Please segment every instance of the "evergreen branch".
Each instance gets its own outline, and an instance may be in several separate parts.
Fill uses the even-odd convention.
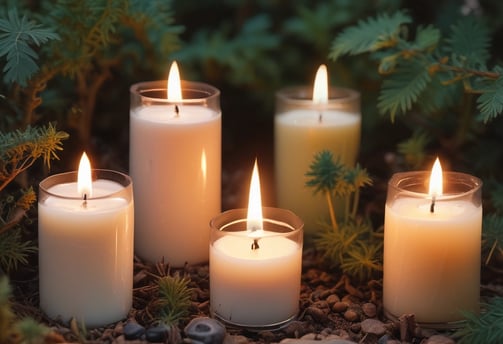
[[[164,323],[168,325],[175,325],[184,317],[188,314],[188,309],[191,304],[191,294],[192,290],[188,286],[191,278],[185,277],[181,278],[177,273],[174,277],[169,275],[160,278],[158,282],[159,290],[159,298],[158,302],[160,308],[159,312]]]
[[[477,100],[477,108],[480,112],[478,117],[485,123],[489,122],[490,120],[495,118],[503,112],[503,77],[501,74],[498,79],[489,86],[482,90],[483,92]]]
[[[7,271],[16,270],[19,264],[27,264],[29,255],[37,251],[37,248],[32,241],[27,241],[22,238],[21,231],[18,227],[17,229],[12,229],[6,232],[0,234],[0,266]]]
[[[391,15],[385,14],[378,15],[374,18],[369,18],[366,20],[360,20],[357,25],[346,29],[336,37],[331,49],[329,57],[334,60],[345,54],[354,55],[379,50],[384,48],[395,47],[398,43],[401,32],[400,27],[404,24],[412,23],[411,17],[405,11],[399,11]]]
[[[446,38],[447,44],[446,49],[452,56],[460,57],[467,66],[480,66],[485,64],[489,58],[490,54],[489,53],[490,37],[488,28],[479,21],[475,17],[467,16],[452,26],[450,35]]]
[[[58,130],[50,123],[48,126],[38,128],[28,127],[23,131],[18,130],[4,134],[0,133],[0,192],[8,184],[19,174],[31,166],[37,159],[41,157],[46,166],[50,167],[50,161],[53,159],[58,159],[57,152],[62,150],[62,140],[68,138],[68,134]]]
[[[0,57],[6,57],[6,63],[3,69],[5,83],[12,83],[16,82],[22,86],[26,86],[28,80],[39,68],[35,61],[38,59],[38,55],[30,45],[40,46],[50,40],[58,40],[59,36],[55,32],[27,19],[26,16],[20,18],[16,8],[12,8],[7,11],[7,18],[0,18]]]
[[[466,319],[466,325],[455,333],[455,337],[459,337],[459,343],[462,344],[476,343],[493,344],[503,343],[503,328],[501,325],[503,322],[503,297],[493,297],[487,304],[483,305],[485,309],[481,314],[476,314],[469,312],[464,312]]]

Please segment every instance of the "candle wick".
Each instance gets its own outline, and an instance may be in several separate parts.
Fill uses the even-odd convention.
[[[435,196],[432,197],[432,202],[430,208],[430,213],[434,213],[435,201]]]
[[[322,123],[322,116],[323,118],[322,113],[321,111],[319,112],[318,121],[320,123]]]
[[[254,239],[253,244],[252,242],[251,249],[254,250],[258,249],[260,248],[258,244],[258,240],[256,239]]]
[[[179,109],[178,105],[175,105],[175,117],[179,117]]]
[[[82,205],[85,209],[87,206],[87,195],[88,194],[84,193],[83,198],[83,203]]]

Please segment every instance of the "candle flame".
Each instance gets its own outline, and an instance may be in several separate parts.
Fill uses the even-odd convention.
[[[167,99],[170,101],[182,101],[181,83],[179,69],[175,60],[171,65],[168,77],[167,88]]]
[[[256,159],[255,161],[250,184],[249,198],[247,218],[247,230],[249,233],[253,233],[253,236],[260,236],[260,234],[263,230],[263,222],[262,207],[260,185],[259,175],[257,161]]]
[[[92,196],[92,186],[91,167],[90,162],[85,152],[82,155],[79,165],[77,181],[78,193],[82,198],[87,199]]]
[[[429,189],[429,195],[433,197],[439,196],[442,195],[443,191],[443,181],[442,170],[440,162],[438,158],[439,157],[437,157],[433,165],[430,178]]]
[[[324,104],[328,103],[328,82],[327,69],[326,65],[322,64],[318,69],[316,75],[314,83],[313,94],[313,103],[318,104]]]

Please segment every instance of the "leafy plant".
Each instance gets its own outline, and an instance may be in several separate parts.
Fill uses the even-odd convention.
[[[62,150],[62,141],[68,138],[68,133],[57,131],[53,124],[42,127],[27,127],[25,131],[18,130],[7,133],[0,132],[0,193],[19,175],[33,165],[38,159],[42,159],[45,165],[49,168],[51,160],[58,158],[57,152]],[[24,240],[22,233],[21,222],[26,216],[36,199],[35,191],[29,187],[18,192],[4,193],[0,201],[0,267],[8,271],[17,268],[18,264],[26,264],[28,255],[37,249],[31,240]]]
[[[338,267],[345,273],[362,281],[371,277],[376,271],[382,271],[381,255],[382,245],[382,236],[375,232],[369,220],[358,217],[359,194],[361,188],[373,184],[365,169],[358,166],[350,168],[341,163],[338,158],[335,162],[331,151],[323,150],[315,155],[308,172],[305,174],[308,178],[306,186],[313,188],[315,193],[323,192],[327,200],[331,223],[322,225],[322,230],[318,237],[314,239],[315,247],[321,251],[323,255],[331,265]],[[335,206],[336,200],[342,201],[343,207],[342,220],[337,219]]]
[[[455,336],[459,338],[459,344],[477,343],[494,344],[503,343],[503,328],[500,326],[503,321],[503,297],[493,297],[488,303],[483,305],[484,310],[481,314],[465,313],[467,321],[466,325],[455,333]]]
[[[0,277],[0,343],[17,344],[40,344],[44,343],[48,344],[53,343],[62,342],[63,340],[60,336],[55,334],[47,327],[38,323],[31,318],[27,318],[20,320],[16,320],[11,308],[9,299],[11,292],[10,286],[6,277]]]
[[[177,325],[179,321],[188,315],[188,311],[191,304],[191,296],[192,290],[188,286],[191,278],[185,277],[180,277],[177,273],[175,276],[167,275],[159,278],[158,282],[159,290],[159,298],[158,302],[160,318],[163,323],[172,326]]]

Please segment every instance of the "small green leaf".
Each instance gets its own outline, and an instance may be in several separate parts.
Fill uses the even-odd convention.
[[[469,66],[478,67],[479,64],[485,64],[489,57],[490,35],[487,27],[474,17],[469,16],[465,17],[452,27],[451,35],[447,39],[447,50],[453,54],[459,56],[464,57],[469,64]]]
[[[481,90],[483,93],[478,97],[477,102],[477,108],[480,112],[478,119],[479,119],[486,123],[495,118],[499,116],[503,111],[503,76],[499,76],[501,77],[495,81],[491,83],[491,85]]]
[[[397,114],[403,114],[410,110],[421,94],[425,90],[431,79],[427,69],[424,65],[417,61],[411,63],[406,67],[398,67],[393,74],[384,80],[378,100],[378,109],[382,114],[389,113],[393,122]]]
[[[334,60],[345,54],[355,55],[361,53],[374,51],[386,47],[394,46],[398,41],[399,36],[401,32],[400,28],[404,24],[411,23],[412,19],[405,11],[399,11],[391,15],[382,14],[358,22],[356,26],[349,27],[337,36],[332,45],[329,57]]]

